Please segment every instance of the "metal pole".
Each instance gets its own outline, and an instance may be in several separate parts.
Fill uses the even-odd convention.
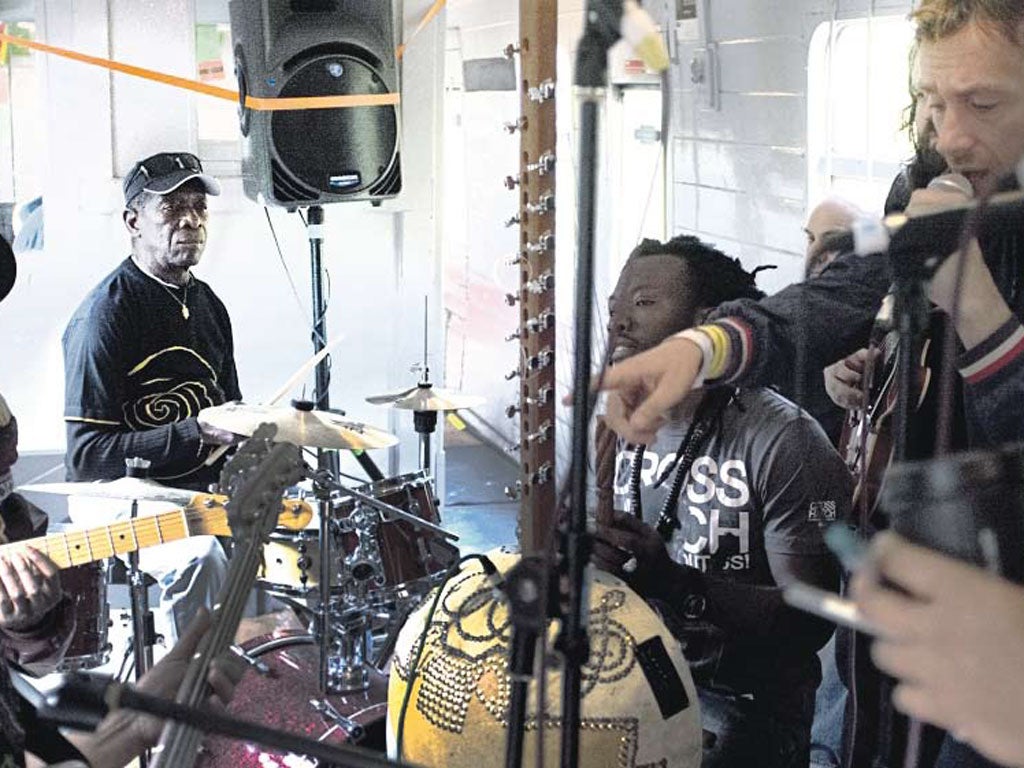
[[[567,603],[559,645],[566,661],[562,682],[562,721],[561,768],[575,768],[579,763],[582,667],[589,656],[587,617],[589,599],[586,569],[589,558],[587,523],[587,480],[589,445],[589,422],[594,400],[590,393],[593,303],[598,127],[599,107],[606,93],[608,49],[618,40],[622,6],[621,0],[589,0],[587,7],[587,26],[577,49],[574,85],[581,102],[578,178],[577,263],[576,275],[571,474],[570,479],[570,510],[564,546],[568,587]]]
[[[320,600],[316,616],[316,634],[319,642],[320,658],[318,679],[321,693],[325,696],[330,693],[330,658],[331,640],[330,609],[332,564],[331,529],[330,525],[332,512],[329,488],[317,489],[320,519],[319,534],[320,556],[319,582]],[[307,215],[307,233],[310,245],[312,298],[313,304],[313,336],[314,349],[317,353],[326,346],[326,305],[323,288],[322,246],[323,238],[323,206],[310,206]],[[316,365],[314,401],[316,410],[328,410],[329,404],[330,362],[325,358]],[[337,477],[339,466],[337,452],[317,449],[318,470],[327,472],[333,477]]]

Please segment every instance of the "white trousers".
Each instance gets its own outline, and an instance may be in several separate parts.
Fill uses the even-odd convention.
[[[197,610],[204,606],[211,609],[225,581],[227,569],[227,558],[219,541],[214,536],[196,536],[139,550],[140,569],[157,581],[161,592],[159,605],[154,607],[155,632],[164,636],[166,649],[172,647],[190,623]],[[130,502],[98,498],[72,497],[68,499],[69,515],[76,528],[104,525],[131,516]],[[161,502],[140,502],[138,512],[141,517],[175,509],[175,505]]]

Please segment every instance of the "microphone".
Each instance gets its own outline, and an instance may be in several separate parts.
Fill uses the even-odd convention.
[[[855,221],[850,230],[826,235],[823,239],[824,250],[851,251],[861,256],[877,253],[935,253],[945,247],[952,250],[955,246],[967,217],[979,206],[976,200],[940,211],[910,217],[905,214],[894,214],[879,220],[866,218]],[[1009,231],[1019,230],[1024,221],[1024,191],[1013,191],[993,195],[978,219],[978,232]],[[927,188],[954,188],[964,193],[973,194],[969,181],[960,174],[947,174],[932,180]]]

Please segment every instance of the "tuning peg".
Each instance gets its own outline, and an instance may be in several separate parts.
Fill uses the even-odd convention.
[[[523,262],[523,258],[521,254],[505,261],[505,265],[509,267],[517,266]]]
[[[509,381],[521,376],[521,371],[517,368],[504,375],[504,380]]]
[[[503,50],[503,54],[505,58],[510,59],[514,58],[516,54],[520,53],[521,48],[513,43],[509,43]]]
[[[550,401],[552,394],[552,386],[546,385],[538,389],[536,398],[530,401],[539,406],[544,406]]]
[[[514,122],[508,122],[504,123],[504,130],[510,135],[514,134],[518,131],[525,131],[528,127],[528,118],[524,116],[519,118]]]
[[[521,339],[521,333],[518,329],[516,331],[506,336],[504,340],[506,342],[512,342]]]
[[[556,159],[554,153],[550,152],[545,152],[538,158],[537,162],[527,165],[526,169],[531,172],[536,171],[542,176],[552,172],[555,166]]]
[[[525,246],[525,250],[529,253],[538,253],[547,252],[553,250],[555,245],[555,240],[554,236],[549,230],[538,237],[537,241],[533,243],[529,243]]]
[[[504,495],[511,500],[515,501],[519,499],[521,492],[522,484],[518,479],[513,485],[504,487]]]
[[[521,178],[517,175],[518,176],[507,175],[504,180],[504,185],[507,189],[511,191],[515,189],[521,182]]]
[[[535,317],[527,320],[525,326],[529,333],[537,333],[552,329],[555,324],[555,314],[550,310],[544,310]]]
[[[550,348],[546,348],[534,355],[528,357],[526,363],[529,370],[533,371],[541,369],[550,365],[552,357],[552,353]]]
[[[544,273],[537,278],[526,283],[526,289],[531,293],[537,295],[541,294],[552,289],[555,281],[553,273],[549,271]]]
[[[520,297],[516,294],[509,293],[505,295],[505,301],[507,305],[511,307],[520,301]]]
[[[505,227],[511,227],[520,224],[522,220],[519,215],[514,215],[505,221]]]
[[[504,412],[506,417],[510,419],[514,418],[521,410],[519,406],[514,404],[511,404],[505,408]]]
[[[521,449],[521,443],[514,443],[507,445],[504,449],[506,453],[515,453]]]
[[[556,88],[553,80],[547,79],[539,84],[538,86],[529,88],[527,92],[528,97],[531,101],[541,103],[554,97]]]
[[[527,213],[536,214],[545,214],[554,211],[555,207],[555,196],[549,191],[539,197],[537,203],[528,203],[524,206]]]
[[[541,485],[550,481],[552,468],[550,462],[545,462],[535,471],[528,476],[529,482],[533,485]]]
[[[524,443],[528,443],[535,442],[539,444],[545,443],[550,437],[552,429],[550,421],[545,421],[538,429],[537,431],[526,436],[522,441]]]

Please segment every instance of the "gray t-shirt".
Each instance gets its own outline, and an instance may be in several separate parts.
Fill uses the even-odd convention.
[[[770,586],[776,584],[768,565],[767,553],[816,556],[828,553],[821,534],[826,524],[849,517],[852,486],[851,475],[819,425],[810,416],[771,389],[741,390],[721,413],[719,426],[711,429],[704,448],[697,454],[678,500],[677,511],[681,526],[667,545],[674,561],[743,583]],[[640,496],[644,520],[654,527],[674,479],[669,476],[658,489],[652,486],[672,463],[690,424],[676,421],[660,429],[657,443],[645,449],[640,480]],[[615,487],[616,509],[632,511],[629,484],[635,449],[621,444],[617,456]]]

